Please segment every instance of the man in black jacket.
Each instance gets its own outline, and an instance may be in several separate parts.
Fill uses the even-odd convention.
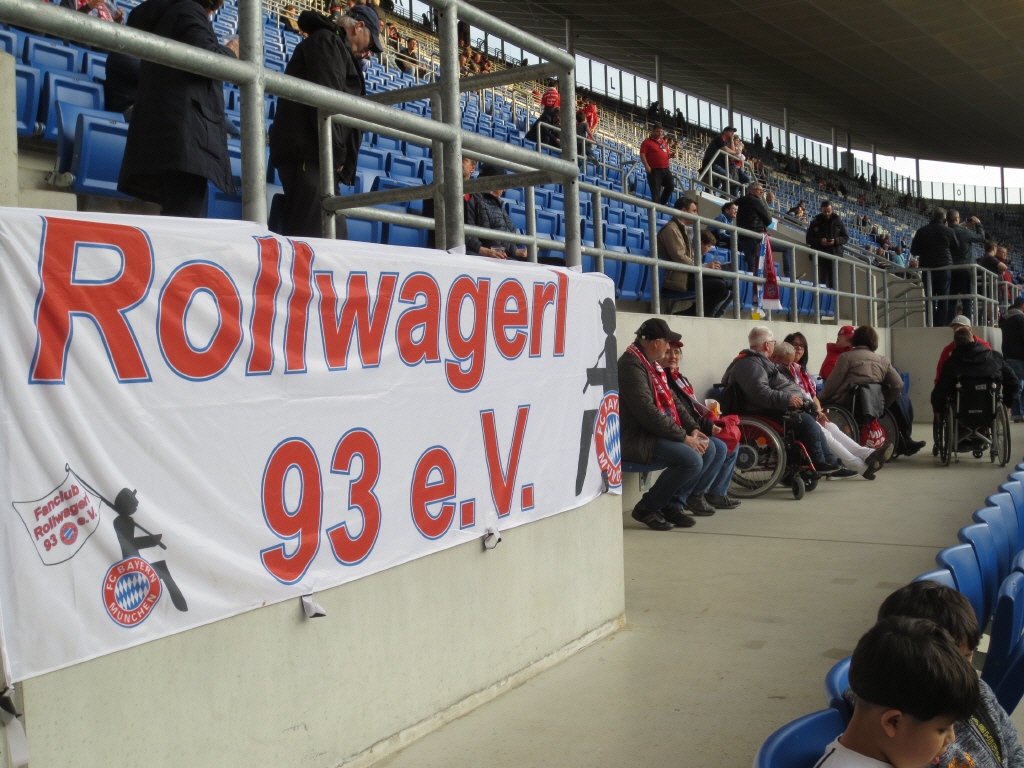
[[[489,191],[466,196],[464,222],[468,225],[509,232],[515,231],[512,221],[504,209],[501,199],[504,188]],[[493,238],[482,238],[475,236],[466,236],[466,252],[472,254],[501,259],[527,260],[527,247],[508,242],[504,242]],[[482,164],[478,176],[480,178],[506,175],[505,170],[489,164]]]
[[[764,189],[759,183],[749,185],[746,194],[734,201],[737,208],[735,225],[759,233],[766,233],[772,223],[773,218],[764,201]],[[740,268],[756,272],[758,268],[760,246],[763,238],[740,234],[738,238],[738,247],[744,256],[745,262]],[[793,276],[793,250],[780,246],[772,239],[772,249],[780,254],[782,258],[776,258],[776,263],[781,265],[785,261],[785,275]],[[780,265],[780,275],[782,270]]]
[[[945,209],[937,208],[932,213],[931,222],[916,231],[911,244],[911,254],[919,258],[919,267],[935,270],[924,274],[924,284],[926,297],[937,296],[941,297],[950,295],[952,254],[960,248],[955,234],[946,224]],[[945,298],[933,301],[933,327],[943,327],[948,326],[955,314],[955,301]]]
[[[811,222],[806,233],[806,242],[808,246],[835,256],[842,256],[843,248],[849,239],[848,232],[841,218],[834,213],[831,201],[826,200],[821,203],[820,212]],[[834,265],[832,260],[822,258],[819,262],[819,276],[822,282],[831,288],[835,288]]]
[[[998,321],[1002,334],[1002,344],[1001,348],[1005,361],[1024,384],[1024,296],[1017,296],[1006,314]],[[1024,422],[1024,405],[1021,401],[1021,392],[1019,387],[1008,402],[1015,423]]]
[[[126,194],[161,205],[164,216],[206,217],[208,180],[227,193],[235,192],[228,154],[222,82],[151,62],[143,61],[140,66],[138,88],[117,188]],[[238,40],[220,45],[208,17],[220,7],[222,0],[148,0],[131,11],[127,22],[128,26],[220,54],[238,57]]]
[[[957,377],[962,376],[976,378],[1001,379],[1003,386],[1003,403],[1007,403],[1019,389],[1020,381],[1001,356],[984,345],[976,341],[970,328],[958,327],[954,335],[954,349],[948,360],[943,364],[939,377],[931,394],[931,401],[934,412],[940,413],[944,410],[946,401],[955,392]]]
[[[350,8],[336,23],[314,11],[303,11],[297,23],[309,36],[297,45],[287,66],[285,74],[352,95],[365,95],[365,84],[359,60],[368,51],[380,54],[379,19],[371,6],[357,5]],[[282,235],[322,237],[318,117],[316,108],[281,98],[278,102],[275,119],[270,131],[270,162],[278,169],[284,192],[284,205]],[[351,185],[355,179],[361,132],[356,128],[334,124],[332,128],[333,160],[337,178],[342,184]],[[348,237],[344,217],[337,217],[336,233],[339,240]]]
[[[972,216],[965,225],[961,223],[960,214],[956,209],[949,209],[946,215],[947,224],[952,229],[957,241],[957,248],[952,254],[952,264],[957,265],[968,265],[974,263],[972,248],[973,243],[983,243],[985,239],[985,232],[980,221],[976,216]],[[955,295],[968,295],[973,293],[972,288],[971,271],[966,269],[953,269],[951,280],[951,293]],[[969,298],[960,298],[962,314],[968,318],[973,320],[973,300]]]

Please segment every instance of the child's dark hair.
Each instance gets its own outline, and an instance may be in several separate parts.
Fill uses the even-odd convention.
[[[960,647],[973,651],[977,649],[981,638],[981,631],[973,608],[967,598],[957,590],[933,581],[915,581],[897,590],[888,596],[879,607],[877,619],[881,620],[893,616],[902,616],[930,620],[946,630]]]
[[[948,716],[960,721],[971,716],[979,703],[979,687],[977,674],[948,633],[932,621],[893,615],[876,623],[859,641],[853,654],[849,672],[849,684],[858,701],[901,711],[920,721],[927,721],[939,716]]]

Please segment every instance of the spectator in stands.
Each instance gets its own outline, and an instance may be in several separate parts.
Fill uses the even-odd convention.
[[[555,110],[560,108],[561,104],[561,100],[557,85],[557,80],[552,79],[548,81],[548,87],[541,97],[540,103],[542,108],[542,116],[546,116],[550,120],[555,116]]]
[[[139,85],[118,182],[119,192],[160,204],[164,216],[206,217],[208,184],[211,180],[222,192],[231,193],[235,191],[228,154],[222,82],[151,62],[143,61],[140,66]],[[223,0],[148,0],[132,10],[128,20],[128,26],[234,58],[238,55],[238,39],[220,45],[209,18],[220,6]]]
[[[392,23],[388,21],[385,25],[386,46],[397,53],[401,50],[401,38],[398,28]]]
[[[1002,383],[1002,399],[1004,404],[1010,403],[1019,391],[1020,380],[1000,354],[991,350],[989,346],[976,342],[970,328],[961,326],[957,328],[954,334],[954,348],[950,356],[943,364],[937,381],[931,393],[932,410],[937,414],[945,410],[947,401],[955,393],[957,378],[961,376],[977,378],[999,379]]]
[[[852,349],[852,338],[856,329],[853,326],[847,325],[840,328],[837,334],[837,338],[835,343],[827,343],[827,348],[826,355],[822,363],[819,374],[823,380],[827,380],[831,374],[840,355],[845,353]]]
[[[284,25],[287,30],[297,33],[301,33],[297,20],[297,12],[296,8],[292,3],[287,4],[279,15],[279,20]]]
[[[672,499],[689,497],[703,476],[717,476],[723,462],[716,448],[672,392],[660,363],[671,345],[682,341],[681,335],[671,330],[663,318],[650,318],[637,329],[635,340],[618,359],[618,372],[622,457],[624,461],[646,464],[657,462],[667,467],[631,511],[633,518],[654,530],[666,531],[676,527],[691,527],[695,522]]]
[[[741,351],[728,367],[722,379],[726,390],[723,394],[722,407],[725,413],[764,414],[783,419],[805,446],[817,472],[821,474],[835,474],[843,468],[827,448],[813,417],[805,408],[806,399],[802,389],[770,360],[776,341],[770,328],[756,325],[748,335],[749,348]]]
[[[745,144],[741,140],[739,135],[734,133],[732,140],[732,156],[728,161],[730,179],[737,181],[743,186],[749,184],[752,180],[751,176],[743,170],[743,165],[746,161],[745,150]],[[774,197],[769,193],[770,199],[768,204],[774,203]]]
[[[297,45],[287,66],[285,74],[352,95],[365,95],[365,83],[360,66],[360,58],[367,52],[382,53],[378,17],[372,7],[358,4],[347,11],[338,24],[313,11],[304,11],[299,17],[299,25],[309,36]],[[274,122],[270,130],[270,159],[280,175],[284,191],[283,236],[322,236],[318,114],[317,108],[279,98]],[[346,186],[354,183],[362,134],[360,130],[335,123],[332,127],[333,160],[337,179]],[[347,239],[347,228],[343,216],[336,219],[337,238]]]
[[[460,53],[459,57],[460,77],[467,77],[470,73],[469,62],[469,58],[465,53]]]
[[[760,250],[763,240],[761,235],[765,234],[772,223],[773,218],[764,201],[764,191],[761,185],[756,182],[748,186],[746,194],[734,201],[737,206],[736,224],[740,227],[759,233],[759,236],[739,235],[737,244],[745,259],[745,265],[741,265],[741,269],[757,270]],[[793,276],[793,249],[778,244],[776,240],[771,240],[773,252],[780,255],[775,259],[777,264],[785,263],[785,275]]]
[[[733,138],[736,132],[736,128],[732,126],[727,126],[720,135],[713,138],[706,149],[701,166],[701,180],[705,183],[709,184],[720,190],[724,190],[727,194],[731,194],[731,185],[728,181],[729,177],[727,158],[718,153],[723,152],[727,155],[735,155],[736,151],[733,147]]]
[[[664,131],[661,125],[654,125],[648,138],[643,141],[640,147],[640,159],[646,172],[651,192],[651,201],[666,206],[674,191],[674,180],[669,166],[670,162],[670,155],[668,145],[664,138]]]
[[[125,18],[124,11],[119,8],[114,3],[113,7],[104,0],[78,0],[78,5],[77,10],[100,19],[120,24],[124,22]]]
[[[1013,301],[1008,311],[999,319],[999,324],[1002,334],[1002,342],[1001,351],[1007,363],[1024,385],[1024,296],[1018,296]],[[1018,389],[1014,396],[1010,398],[1009,403],[1014,423],[1024,422],[1024,405],[1021,400],[1021,388]]]
[[[556,107],[552,112],[544,110],[531,126],[525,135],[528,140],[549,147],[560,147],[561,143],[559,130],[560,124],[560,109]]]
[[[976,768],[1000,768],[1013,765],[1024,765],[1024,747],[1020,744],[1016,729],[987,683],[979,680],[980,698],[978,706],[970,717],[957,721],[954,726],[955,740],[947,749],[939,765],[943,768],[954,768],[958,766],[972,766]],[[970,600],[953,588],[932,581],[915,581],[893,592],[879,607],[878,620],[896,616],[901,616],[932,621],[947,631],[966,659],[971,661],[983,635]],[[849,689],[844,696],[848,701],[856,698]]]
[[[916,231],[911,244],[911,253],[919,258],[920,267],[933,270],[923,275],[926,297],[945,297],[950,293],[952,255],[959,247],[955,234],[946,224],[945,209],[935,208],[932,213],[931,222]],[[942,327],[947,325],[954,315],[955,301],[948,298],[932,300],[933,317],[932,327]]]
[[[721,205],[721,213],[715,219],[715,221],[735,225],[737,212],[737,204],[733,201],[727,201]],[[720,247],[731,248],[733,232],[727,229],[709,226],[708,230],[714,234],[716,238],[716,245]]]
[[[585,104],[584,111],[589,131],[592,138],[596,135],[596,128],[599,122],[599,117],[597,105],[594,101],[588,100]]]
[[[774,145],[772,140],[769,135],[765,141],[765,147],[766,151],[771,152],[774,150]]]
[[[673,262],[692,266],[696,264],[693,242],[693,228],[697,226],[696,222],[673,216],[660,230],[657,237],[659,257],[668,259]],[[721,317],[732,294],[726,279],[715,276],[714,272],[722,270],[718,261],[705,266],[707,270],[702,276],[704,316]],[[676,270],[666,270],[664,290],[686,292],[692,290],[691,274]],[[696,201],[684,197],[677,200],[674,207],[678,210],[696,216],[698,207]],[[693,306],[677,314],[695,316],[697,307],[695,301]],[[703,246],[703,232],[701,255],[713,245],[713,236],[707,233],[710,243],[706,250]]]
[[[671,343],[662,364],[667,374],[667,381],[677,401],[686,411],[690,419],[699,426],[700,431],[714,445],[716,455],[724,457],[717,475],[712,476],[710,472],[703,472],[700,480],[690,493],[689,499],[675,497],[675,504],[684,506],[696,516],[711,514],[708,510],[732,509],[740,506],[740,501],[728,495],[728,490],[739,454],[734,446],[731,454],[726,444],[716,436],[722,432],[721,421],[695,395],[694,388],[687,378],[679,373],[683,341]]]
[[[491,191],[470,195],[465,204],[465,224],[508,232],[515,232],[515,228],[502,204],[501,197],[504,192],[503,187]],[[491,238],[483,238],[471,235],[466,237],[466,249],[468,253],[494,258],[502,259],[527,260],[527,247],[508,242],[504,242]],[[493,165],[485,164],[480,166],[479,178],[507,175],[504,170]]]
[[[948,633],[932,621],[897,616],[881,620],[859,640],[852,657],[848,681],[856,696],[853,714],[843,733],[826,747],[823,756],[814,764],[816,768],[859,768],[893,766],[897,768],[917,768],[939,764],[955,737],[954,721],[969,719],[979,705],[979,686],[977,674]]]
[[[832,454],[836,456],[848,471],[832,477],[851,477],[858,474],[863,475],[865,479],[872,480],[885,463],[885,448],[873,449],[861,445],[847,435],[836,425],[828,420],[817,397],[815,382],[796,359],[801,355],[806,358],[806,339],[799,345],[798,338],[803,339],[802,334],[790,334],[786,341],[776,344],[771,360],[801,388],[808,399],[814,403],[816,410],[816,422],[822,437]]]
[[[792,216],[803,223],[807,223],[807,217],[805,207],[805,200],[800,200],[797,204],[786,211],[786,214]]]
[[[418,49],[418,41],[414,38],[409,36],[406,46],[399,53],[396,57],[396,64],[401,71],[406,74],[413,74],[422,80],[426,74],[426,68],[421,64]]]
[[[813,219],[806,232],[806,245],[821,251],[838,257],[842,256],[844,247],[849,239],[848,233],[842,219],[834,213],[831,201],[825,200],[821,203],[819,215]],[[830,288],[835,288],[834,263],[829,259],[818,259],[818,269],[820,280]]]
[[[593,144],[589,142],[591,138],[585,114],[583,110],[577,110],[576,115],[577,153],[579,163],[582,169],[585,162],[584,158],[594,163],[598,162]]]
[[[476,171],[477,167],[477,161],[471,158],[463,156],[461,163],[462,176],[463,182],[470,179]],[[435,218],[435,205],[433,197],[428,197],[423,200],[423,215],[430,220]],[[437,248],[436,237],[436,230],[430,228],[427,232],[427,248]],[[469,199],[470,195],[465,195],[463,204],[465,221],[465,206]]]
[[[961,223],[959,211],[950,208],[946,214],[946,222],[956,237],[957,247],[953,254],[953,267],[973,264],[974,260],[972,252],[973,244],[985,242],[985,232],[978,217],[972,216],[965,225]],[[972,270],[954,268],[951,274],[951,294],[962,296],[959,300],[963,315],[973,318],[973,300],[967,296],[972,295]]]

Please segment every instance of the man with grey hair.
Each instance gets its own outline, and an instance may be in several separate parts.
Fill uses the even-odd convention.
[[[773,331],[766,326],[755,326],[748,334],[749,348],[741,351],[726,370],[722,382],[732,397],[725,398],[723,409],[728,408],[728,412],[756,415],[761,414],[782,419],[806,448],[818,474],[833,474],[845,470],[825,444],[814,418],[804,407],[808,399],[798,385],[791,379],[770,359],[776,343]]]
[[[974,243],[985,243],[985,232],[980,221],[976,216],[971,216],[964,225],[957,209],[949,209],[946,213],[946,223],[952,229],[957,241],[957,247],[952,254],[952,262],[954,266],[961,265],[969,265],[975,262],[972,251]],[[971,271],[964,269],[953,269],[951,279],[951,294],[964,296],[971,294]],[[960,303],[963,315],[970,319],[973,317],[973,298],[961,298]]]

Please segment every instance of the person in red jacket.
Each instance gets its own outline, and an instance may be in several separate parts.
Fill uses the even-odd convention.
[[[937,385],[943,365],[953,352],[956,343],[952,341],[940,352],[940,357],[938,361],[934,383]],[[963,327],[971,329],[971,320],[963,315],[957,315],[952,321],[949,326],[953,332],[954,338],[958,328]],[[974,338],[975,342],[982,344],[986,348],[991,349],[990,344],[975,335]]]
[[[836,362],[841,354],[849,351],[852,347],[852,340],[855,330],[853,326],[847,325],[840,328],[838,332],[836,343],[827,343],[827,352],[820,369],[819,374],[823,380],[827,380],[835,366]]]

